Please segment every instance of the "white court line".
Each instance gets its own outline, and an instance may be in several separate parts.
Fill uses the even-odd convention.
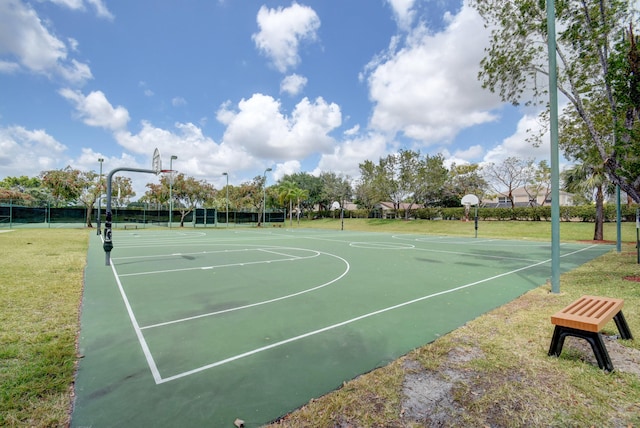
[[[119,275],[123,277],[149,275],[196,270],[203,270],[242,266],[256,265],[290,261],[294,261],[314,258],[319,256],[320,252],[309,250],[315,253],[315,254],[308,256],[295,256],[283,254],[287,258],[280,259],[276,259],[248,262],[242,262],[226,264],[202,266],[183,268],[162,270],[130,273]],[[256,249],[256,251],[270,252],[263,249]],[[180,254],[172,254],[172,256],[180,256]]]
[[[549,259],[488,278],[425,296],[372,312],[335,324],[278,342],[209,364],[204,366],[162,379],[159,383],[163,383],[175,380],[247,357],[293,342],[325,332],[377,315],[435,297],[443,295],[464,289],[489,281],[538,266],[552,261],[550,259]],[[581,252],[597,246],[594,245],[563,255],[564,257]]]
[[[283,296],[267,300],[245,305],[207,313],[185,318],[178,319],[141,327],[141,330],[154,328],[183,322],[230,312],[242,310],[267,304],[272,303],[305,294],[323,288],[336,282],[343,278],[350,271],[350,265],[347,260],[334,254],[318,252],[318,253],[337,258],[343,262],[346,266],[346,268],[342,274],[332,280],[314,287]]]
[[[111,263],[111,267],[123,300],[133,326],[134,330],[139,341],[148,364],[156,384],[162,383],[162,378],[157,367],[155,362],[137,321],[122,285],[117,272],[113,263]]]

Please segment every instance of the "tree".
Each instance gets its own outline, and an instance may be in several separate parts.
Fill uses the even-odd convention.
[[[296,184],[292,181],[288,180],[284,180],[277,186],[278,198],[279,202],[284,205],[289,204],[289,212],[290,224],[292,224],[292,207],[293,201],[295,197],[295,192],[298,188]]]
[[[0,199],[18,199],[26,203],[38,203],[47,202],[50,195],[42,185],[42,181],[36,177],[19,176],[21,177],[6,177],[2,180],[0,180]]]
[[[529,197],[530,204],[533,205],[534,201],[542,200],[541,206],[543,206],[551,194],[551,169],[545,159],[536,164],[528,181],[524,186],[525,191]]]
[[[385,197],[376,185],[376,181],[378,178],[378,168],[371,160],[365,160],[363,163],[359,164],[360,174],[360,179],[357,181],[355,191],[357,203],[366,209],[373,209],[375,204],[385,199]]]
[[[444,191],[448,176],[448,171],[444,165],[444,157],[440,154],[432,156],[426,155],[422,160],[421,158],[416,166],[416,175],[412,184],[413,200],[420,203],[427,205],[441,204],[444,197]]]
[[[87,227],[92,227],[92,210],[99,194],[98,174],[92,171],[84,172],[67,166],[65,169],[45,171],[41,174],[43,185],[50,189],[51,193],[56,199],[58,205],[67,205],[79,202],[83,204],[87,211],[86,223]]]
[[[454,163],[450,167],[444,187],[441,203],[442,206],[456,207],[460,206],[462,198],[468,194],[476,195],[481,202],[486,195],[489,186],[482,174],[482,168],[477,164],[464,164],[458,165]]]
[[[588,192],[593,195],[595,190],[595,205],[596,211],[594,233],[594,240],[603,240],[604,208],[604,189],[608,182],[604,169],[601,163],[593,165],[583,163],[577,164],[562,172],[564,187],[567,192],[582,193]]]
[[[290,180],[284,180],[277,185],[278,201],[284,205],[289,204],[289,214],[290,224],[292,225],[293,202],[296,201],[296,207],[298,222],[299,224],[300,212],[300,202],[309,196],[308,191],[300,188],[297,184]]]
[[[192,177],[188,177],[181,173],[172,177],[169,175],[163,175],[160,179],[160,184],[149,183],[145,186],[149,189],[145,194],[146,200],[154,200],[160,203],[165,203],[169,202],[170,180],[173,179],[171,183],[171,197],[174,201],[173,208],[179,210],[181,216],[180,221],[180,227],[184,227],[184,218],[196,208],[207,200],[215,197],[216,191],[212,186],[204,181],[199,181]]]
[[[327,208],[327,202],[323,198],[323,190],[324,184],[321,176],[314,176],[305,172],[300,172],[289,175],[285,175],[282,180],[288,180],[294,182],[299,188],[307,191],[308,195],[309,196],[302,201],[302,206],[306,209],[313,209],[317,204],[320,210]],[[331,201],[328,202],[330,205]]]
[[[131,178],[127,177],[119,176],[114,176],[112,184],[112,201],[116,207],[124,207],[128,206],[131,197],[136,195],[133,189]],[[96,187],[96,192],[97,190],[99,194],[100,186],[107,186],[103,183],[99,183],[101,185]]]
[[[175,201],[174,208],[178,208],[181,216],[180,221],[180,227],[184,227],[184,218],[198,206],[203,204],[205,200],[214,197],[216,191],[212,186],[204,181],[199,181],[192,177],[188,177],[181,173],[173,176],[172,191],[172,197]],[[161,183],[166,186],[171,177],[164,175],[161,179]]]
[[[331,206],[332,203],[338,201],[343,208],[346,200],[351,200],[352,196],[352,190],[350,181],[350,177],[341,175],[334,172],[322,172],[319,177],[322,183],[321,200],[324,206]]]
[[[499,164],[490,163],[484,167],[485,176],[490,185],[497,192],[506,196],[510,202],[512,208],[515,206],[513,192],[517,188],[522,187],[529,182],[532,175],[533,160],[524,160],[514,157],[509,157]]]
[[[640,92],[638,83],[640,64],[640,52],[631,28],[625,30],[633,20],[633,12],[626,0],[557,0],[556,17],[558,32],[556,47],[558,62],[558,91],[566,97],[568,105],[563,112],[564,122],[561,134],[581,127],[587,139],[566,141],[562,149],[567,150],[567,144],[578,144],[574,151],[597,155],[611,181],[621,186],[636,202],[640,202],[640,157],[639,140],[635,130],[640,109]],[[546,92],[544,81],[548,80],[547,38],[545,2],[529,0],[473,0],[473,4],[491,29],[491,45],[482,61],[479,75],[484,87],[499,93],[502,99],[516,105],[541,103]]]

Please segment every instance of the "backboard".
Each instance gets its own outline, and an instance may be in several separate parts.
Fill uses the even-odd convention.
[[[162,169],[162,164],[160,154],[158,149],[156,148],[153,155],[152,165],[152,169],[155,171],[156,175],[161,173]]]
[[[463,205],[478,205],[479,201],[478,197],[472,194],[467,194],[462,198],[461,203]]]

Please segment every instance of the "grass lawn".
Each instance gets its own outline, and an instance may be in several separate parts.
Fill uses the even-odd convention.
[[[623,247],[619,254],[615,250],[561,277],[561,293],[553,295],[545,284],[518,299],[483,316],[388,365],[347,382],[338,390],[313,400],[305,406],[275,422],[274,426],[315,427],[527,426],[640,426],[640,341],[606,341],[617,371],[607,373],[598,369],[590,349],[568,339],[561,358],[550,358],[547,353],[553,329],[549,319],[553,313],[585,293],[622,298],[625,302],[624,312],[632,333],[640,336],[640,283],[624,280],[628,276],[640,276],[640,268],[636,261],[636,225],[629,223],[622,228]],[[0,426],[67,426],[73,397],[73,383],[83,277],[90,230],[70,229],[21,229],[0,234]],[[444,221],[411,221],[348,219],[325,219],[301,222],[299,227],[474,236],[474,222]],[[480,222],[477,235],[484,237],[549,240],[550,222]],[[561,223],[561,240],[568,241],[590,240],[593,236],[593,223]],[[615,224],[605,224],[605,240],[616,241]],[[614,356],[626,356],[628,365],[618,364]],[[618,333],[613,322],[604,331],[610,334]]]
[[[84,268],[88,246],[88,231],[80,229],[22,229],[0,233],[0,426],[30,426],[43,427],[64,426],[68,423],[76,359],[76,341],[79,325],[79,308],[81,300]]]

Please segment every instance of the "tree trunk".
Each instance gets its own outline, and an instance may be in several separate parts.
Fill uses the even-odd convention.
[[[600,184],[596,189],[596,214],[595,221],[594,240],[603,240],[603,234],[604,212],[604,197],[602,187]]]
[[[94,227],[92,225],[91,217],[92,219],[92,211],[93,207],[94,206],[90,205],[87,207],[87,211],[86,226],[90,228]]]

